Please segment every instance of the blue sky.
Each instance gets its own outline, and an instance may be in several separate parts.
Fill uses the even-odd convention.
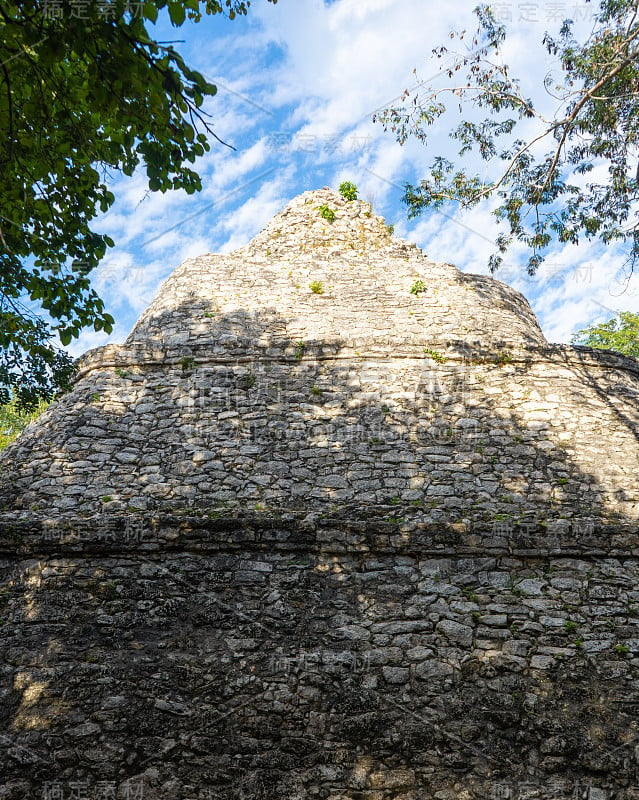
[[[474,27],[473,2],[449,4],[427,0],[282,0],[274,6],[264,0],[254,0],[248,17],[232,21],[216,16],[174,30],[165,19],[150,29],[159,40],[173,40],[188,62],[218,86],[218,94],[206,103],[217,135],[236,148],[235,152],[217,144],[195,165],[203,178],[203,191],[197,195],[148,193],[144,172],[114,181],[116,204],[95,225],[117,242],[93,276],[93,284],[117,322],[112,336],[85,330],[69,349],[75,355],[108,342],[122,342],[165,278],[186,258],[208,252],[227,252],[247,243],[280,209],[301,192],[350,180],[357,184],[362,199],[372,202],[375,211],[394,224],[396,235],[418,244],[431,258],[455,264],[464,271],[484,274],[496,228],[487,205],[461,215],[453,208],[409,221],[401,199],[404,181],[416,181],[435,154],[451,155],[455,152],[444,125],[438,127],[428,148],[413,140],[403,146],[370,119],[373,112],[397,99],[415,81],[414,68],[421,79],[429,79],[440,67],[429,57],[432,49],[446,40],[449,30]],[[525,251],[516,248],[496,277],[518,289],[529,299],[549,341],[568,341],[573,331],[625,309],[639,311],[639,281],[623,282],[623,255],[588,244],[557,247],[534,279],[525,275]],[[584,0],[524,2],[492,3],[511,33],[503,57],[524,80],[524,92],[535,95],[552,64],[540,45],[545,30],[556,30],[562,18],[569,15],[588,27],[595,4]]]

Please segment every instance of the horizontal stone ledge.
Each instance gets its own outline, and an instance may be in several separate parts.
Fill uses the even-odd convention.
[[[187,371],[205,365],[217,365],[250,364],[256,361],[294,364],[307,361],[318,361],[375,359],[396,361],[406,359],[435,361],[425,350],[441,353],[447,363],[456,364],[461,363],[469,366],[529,364],[540,362],[576,366],[623,370],[639,377],[639,361],[610,350],[599,350],[583,346],[555,345],[512,348],[506,342],[502,347],[492,346],[488,348],[461,341],[433,341],[428,339],[408,345],[404,342],[390,341],[384,345],[372,338],[356,342],[310,340],[304,343],[304,352],[294,353],[294,341],[282,348],[278,342],[272,342],[247,353],[244,349],[219,355],[212,353],[209,347],[190,345],[173,351],[151,346],[109,345],[89,351],[79,359],[75,382],[96,370],[109,369],[143,368],[147,369],[172,367]],[[184,367],[185,360],[189,362],[189,367]]]
[[[639,561],[639,547],[632,552],[615,550],[605,551],[590,551],[574,548],[558,549],[553,551],[525,550],[514,549],[508,550],[495,548],[487,549],[465,547],[433,549],[401,550],[383,547],[326,548],[304,547],[298,545],[278,546],[277,551],[283,556],[287,554],[307,555],[308,557],[331,556],[390,557],[412,557],[418,559],[437,559],[448,560],[476,558],[513,558],[525,563],[538,563],[564,559],[569,560],[576,559],[590,563],[596,563],[602,559],[613,559],[619,561]],[[245,541],[234,547],[215,546],[214,542],[199,546],[166,546],[161,542],[142,545],[117,545],[101,546],[95,543],[42,544],[35,542],[31,545],[8,549],[0,541],[0,558],[9,561],[55,558],[148,558],[169,554],[174,555],[209,556],[223,554],[236,554],[240,556],[251,553],[274,553],[273,544],[264,542],[250,546]],[[311,569],[314,564],[304,565]]]
[[[547,526],[536,524],[514,525],[510,531],[495,530],[490,523],[402,522],[380,518],[324,517],[317,514],[288,514],[282,517],[251,515],[202,516],[173,514],[133,515],[98,514],[88,517],[49,517],[35,513],[6,513],[0,516],[0,555],[11,558],[58,554],[83,555],[132,553],[206,553],[254,550],[273,552],[306,552],[310,554],[360,555],[375,554],[422,557],[512,556],[530,560],[562,557],[591,559],[639,557],[639,529],[637,524],[595,520],[581,538],[570,526],[549,531]]]

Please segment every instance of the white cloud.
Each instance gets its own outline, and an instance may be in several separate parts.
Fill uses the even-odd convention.
[[[247,243],[296,193],[346,179],[357,183],[362,198],[373,200],[376,211],[395,224],[397,233],[421,245],[432,258],[455,263],[466,271],[483,273],[498,229],[488,203],[464,215],[432,213],[408,222],[401,197],[405,180],[415,182],[436,153],[453,154],[447,124],[458,112],[434,127],[428,148],[411,139],[403,147],[370,120],[371,112],[398,99],[404,89],[415,84],[414,68],[427,80],[443,66],[430,58],[432,48],[447,41],[449,29],[475,29],[472,7],[424,0],[296,0],[277,4],[254,3],[248,18],[222,28],[215,18],[182,29],[185,59],[219,85],[219,94],[205,105],[217,135],[239,147],[235,153],[212,141],[212,150],[194,166],[203,178],[203,192],[191,197],[182,192],[148,194],[144,170],[116,182],[117,203],[98,225],[116,240],[116,248],[103,263],[120,277],[109,284],[97,272],[95,284],[119,320],[113,338],[124,336],[167,274],[187,257],[212,250],[226,252]],[[512,267],[495,275],[527,295],[549,339],[565,340],[575,328],[589,324],[601,306],[637,307],[637,294],[612,295],[622,285],[614,279],[622,264],[619,254],[604,258],[596,245],[577,248],[556,248],[550,262],[567,265],[565,277],[541,273],[533,282],[524,277],[525,248],[516,246],[509,257]],[[524,91],[539,85],[552,62],[539,45],[547,24],[514,19],[504,58],[524,80]],[[581,264],[582,274],[590,263],[597,278],[579,283],[573,270]],[[83,333],[80,344],[99,343],[104,334]],[[542,18],[545,6],[536,6]]]
[[[253,197],[246,201],[242,205],[228,213],[221,222],[221,226],[228,233],[228,237],[220,248],[220,252],[229,252],[244,245],[252,238],[267,224],[270,219],[284,207],[290,198],[285,195],[284,188],[286,181],[286,174],[274,175],[272,181],[262,186]]]
[[[263,8],[259,15],[268,36],[279,43],[286,53],[285,63],[275,69],[276,103],[295,103],[300,124],[305,120],[309,133],[329,134],[357,124],[362,117],[369,117],[374,110],[391,102],[414,80],[412,70],[423,64],[432,48],[459,19],[459,10],[426,0],[403,0],[399,2],[356,2],[345,0],[326,6],[319,0],[301,0],[293,5],[282,4],[275,10]]]

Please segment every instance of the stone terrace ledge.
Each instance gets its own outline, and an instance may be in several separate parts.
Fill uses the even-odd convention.
[[[639,523],[615,520],[581,519],[520,520],[506,526],[487,521],[463,522],[430,522],[409,519],[414,509],[359,507],[338,515],[315,513],[283,513],[277,516],[246,514],[226,516],[221,513],[199,514],[195,509],[191,514],[59,516],[53,517],[35,513],[5,513],[0,515],[0,556],[26,558],[46,556],[183,553],[240,553],[248,550],[285,553],[370,555],[383,554],[424,558],[431,557],[492,556],[515,555],[522,558],[547,559],[560,557],[590,559],[639,557]]]
[[[424,359],[424,348],[426,344],[441,353],[448,362],[473,366],[499,363],[504,351],[498,348],[487,351],[479,344],[426,340],[422,342],[395,340],[386,344],[374,339],[364,338],[348,345],[309,342],[303,356],[296,355],[294,347],[287,342],[283,349],[266,348],[247,354],[245,350],[221,355],[212,355],[210,346],[204,344],[185,346],[169,353],[156,345],[133,344],[129,345],[109,345],[88,351],[78,361],[77,381],[97,370],[136,368],[142,370],[152,369],[181,368],[185,358],[193,358],[194,365],[237,364],[252,364],[256,359],[297,364],[301,361],[330,361],[340,359],[360,360],[364,358],[413,359]],[[610,350],[601,350],[577,345],[549,344],[544,346],[530,346],[507,349],[508,364],[529,364],[543,362],[576,366],[581,365],[606,370],[620,370],[639,377],[639,361]]]

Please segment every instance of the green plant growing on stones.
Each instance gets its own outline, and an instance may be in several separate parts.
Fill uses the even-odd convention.
[[[507,351],[499,351],[494,359],[494,363],[498,366],[504,366],[512,362],[513,356]]]
[[[322,396],[322,390],[317,386],[314,385],[310,387],[310,392],[314,397],[318,397]]]
[[[353,201],[357,199],[358,191],[356,186],[353,182],[345,181],[339,185],[339,191],[343,198],[349,201]]]
[[[578,629],[578,625],[575,621],[571,620],[567,620],[564,624],[564,629],[565,627],[566,632],[574,632]]]
[[[296,345],[295,349],[295,353],[294,355],[296,360],[300,360],[303,358],[305,351],[305,344],[303,341],[299,341]]]
[[[395,227],[393,223],[391,223],[385,225],[387,231],[390,237],[394,235]]]
[[[205,312],[204,315],[205,318],[215,318],[216,314],[213,312]]]
[[[583,640],[581,639],[576,639],[574,642],[574,644],[575,648],[580,649],[583,647]]]
[[[390,498],[389,503],[393,505],[398,505],[400,504],[400,500],[399,496],[394,496]]]
[[[252,388],[256,385],[257,379],[256,375],[251,371],[245,375],[241,377],[241,388],[248,390]]]
[[[107,582],[99,585],[99,594],[106,600],[113,600],[118,597],[117,584],[111,580]]]
[[[106,503],[111,502],[113,498],[109,495],[105,495],[101,497],[101,502]]]
[[[623,656],[629,653],[630,649],[628,646],[621,644],[617,644],[614,646],[614,650],[618,655]]]
[[[117,376],[123,379],[127,378],[130,374],[128,371],[121,368],[116,368],[115,372]]]
[[[427,287],[425,282],[421,279],[417,279],[412,285],[410,289],[410,293],[416,296],[426,291]]]
[[[559,477],[557,480],[557,484],[561,486],[564,485],[568,484],[569,480],[567,477]]]
[[[100,400],[100,396],[99,392],[94,392],[92,395],[91,400],[92,404],[93,402],[97,402]]]
[[[442,364],[446,362],[447,358],[437,351],[429,348],[424,348],[423,350],[424,354],[428,356],[433,359],[437,363]]]
[[[335,211],[325,204],[324,204],[317,207],[320,213],[320,216],[330,222],[334,221],[336,217]]]
[[[324,289],[323,286],[323,282],[315,280],[310,283],[309,287],[314,294],[323,294]]]
[[[195,366],[195,359],[192,357],[185,357],[180,360],[180,364],[183,371],[192,370]]]
[[[19,543],[23,541],[23,533],[15,526],[11,525],[6,527],[5,529],[10,540],[14,542]],[[32,510],[39,510],[39,508],[35,508]]]

